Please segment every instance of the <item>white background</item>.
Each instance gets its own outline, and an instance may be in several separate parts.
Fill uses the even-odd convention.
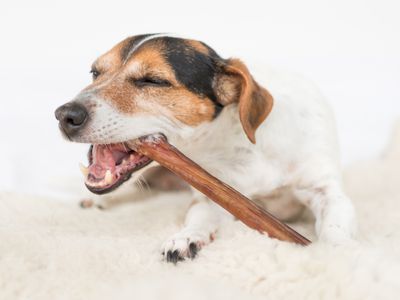
[[[172,32],[204,41],[225,57],[234,56],[242,58],[247,64],[267,64],[302,73],[318,84],[331,103],[336,113],[344,164],[376,155],[383,149],[395,120],[400,116],[400,2],[384,0],[368,1],[215,1],[108,1],[2,1],[0,5],[0,175],[0,189],[16,189],[20,191],[45,192],[45,182],[63,175],[78,175],[77,162],[85,157],[86,146],[67,143],[59,135],[53,112],[56,107],[69,100],[90,81],[89,69],[92,62],[97,56],[127,36],[152,32]]]

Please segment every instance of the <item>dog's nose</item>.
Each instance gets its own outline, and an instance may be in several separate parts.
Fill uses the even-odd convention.
[[[55,112],[55,116],[65,133],[69,136],[73,135],[77,132],[82,128],[83,128],[88,118],[88,113],[85,107],[81,104],[72,102],[73,103],[68,103],[58,108]]]

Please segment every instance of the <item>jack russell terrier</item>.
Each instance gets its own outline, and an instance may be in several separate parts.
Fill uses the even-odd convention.
[[[159,34],[145,34],[125,39],[95,61],[92,66],[93,83],[80,92],[75,99],[58,108],[55,113],[62,133],[70,141],[91,144],[88,157],[90,166],[82,168],[87,188],[95,194],[104,194],[112,191],[129,179],[136,182],[148,168],[155,167],[157,163],[129,148],[127,142],[148,134],[161,133],[167,137],[169,142],[209,172],[253,200],[262,204],[279,218],[286,220],[298,215],[303,207],[309,207],[316,219],[316,232],[320,240],[332,243],[342,243],[352,239],[355,232],[355,213],[351,202],[343,191],[338,155],[338,146],[333,114],[321,94],[310,84],[295,77],[273,74],[265,79],[265,88],[254,79],[245,65],[239,59],[223,59],[212,49],[202,42]],[[194,189],[191,203],[182,230],[168,239],[161,247],[165,260],[175,263],[186,258],[194,258],[200,248],[211,242],[223,219],[232,216]]]

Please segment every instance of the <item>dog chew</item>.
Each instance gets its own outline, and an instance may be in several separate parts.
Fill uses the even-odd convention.
[[[311,242],[293,229],[280,221],[272,215],[255,204],[243,195],[207,172],[169,143],[163,135],[149,135],[141,138],[133,145],[136,151],[156,161],[186,181],[195,188],[228,211],[248,226],[271,237],[284,241],[292,242],[303,245],[309,245]]]

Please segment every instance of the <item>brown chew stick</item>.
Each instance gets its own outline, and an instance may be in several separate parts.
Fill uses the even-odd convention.
[[[173,172],[205,195],[228,211],[248,226],[262,233],[266,233],[271,237],[284,241],[292,242],[303,245],[309,245],[311,242],[290,227],[280,221],[272,215],[256,205],[250,200],[229,186],[207,172],[202,168],[183,154],[173,146],[169,144],[164,136],[160,135],[154,135],[141,138],[133,145],[136,151],[152,159]]]

